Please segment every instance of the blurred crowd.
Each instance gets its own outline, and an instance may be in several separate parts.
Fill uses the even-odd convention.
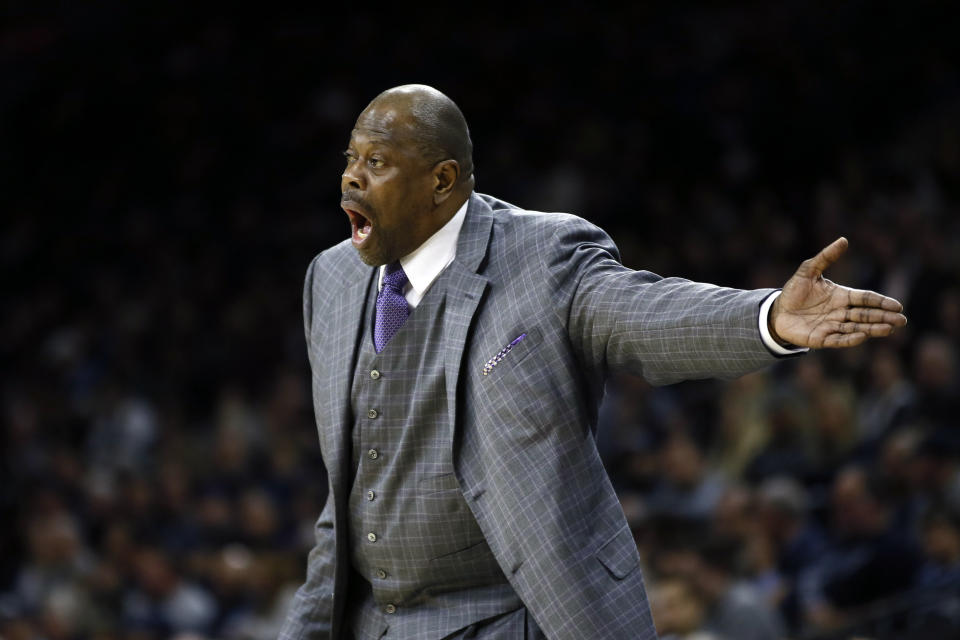
[[[698,381],[656,389],[631,376],[611,379],[597,434],[601,451],[638,541],[658,631],[671,640],[761,640],[779,638],[950,638],[960,629],[960,78],[956,37],[936,2],[896,9],[881,3],[676,6],[662,2],[589,14],[518,12],[510,25],[480,14],[453,31],[436,17],[400,30],[400,15],[353,8],[298,16],[107,2],[10,13],[0,29],[0,177],[4,200],[0,386],[0,637],[11,639],[274,638],[299,581],[327,486],[313,420],[300,310],[301,278],[312,255],[349,234],[338,205],[341,152],[358,111],[381,89],[412,80],[433,83],[461,105],[473,131],[479,189],[531,209],[577,212],[610,231],[628,266],[743,288],[781,285],[798,263],[841,234],[852,248],[826,277],[903,300],[910,325],[892,337],[854,350],[807,354],[732,382]]]

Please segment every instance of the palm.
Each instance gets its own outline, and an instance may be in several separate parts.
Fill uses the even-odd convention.
[[[846,238],[840,238],[811,259],[804,261],[786,284],[780,297],[775,301],[771,314],[771,327],[776,337],[798,346],[815,348],[856,346],[870,337],[883,337],[891,334],[895,328],[905,326],[906,318],[900,313],[902,306],[898,301],[871,291],[853,289],[836,284],[822,277],[823,271],[844,253],[848,245]]]

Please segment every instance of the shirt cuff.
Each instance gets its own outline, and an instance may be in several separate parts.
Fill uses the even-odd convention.
[[[800,354],[809,351],[809,348],[791,346],[787,347],[781,345],[775,341],[769,331],[768,318],[773,303],[783,291],[777,290],[770,295],[761,303],[759,317],[759,328],[762,341],[767,348],[775,355],[784,356]]]

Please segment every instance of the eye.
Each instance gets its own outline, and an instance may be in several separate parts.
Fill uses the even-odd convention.
[[[356,154],[352,151],[348,150],[343,152],[344,157],[347,165],[351,164],[356,158]]]
[[[371,156],[368,161],[369,165],[374,168],[382,168],[385,164],[383,159],[378,156]]]

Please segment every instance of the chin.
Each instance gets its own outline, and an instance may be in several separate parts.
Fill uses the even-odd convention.
[[[380,266],[385,263],[379,260],[374,256],[369,256],[358,251],[360,259],[369,266],[375,267]]]
[[[384,256],[384,252],[376,247],[355,247],[361,260],[368,265],[374,267],[389,263]]]

